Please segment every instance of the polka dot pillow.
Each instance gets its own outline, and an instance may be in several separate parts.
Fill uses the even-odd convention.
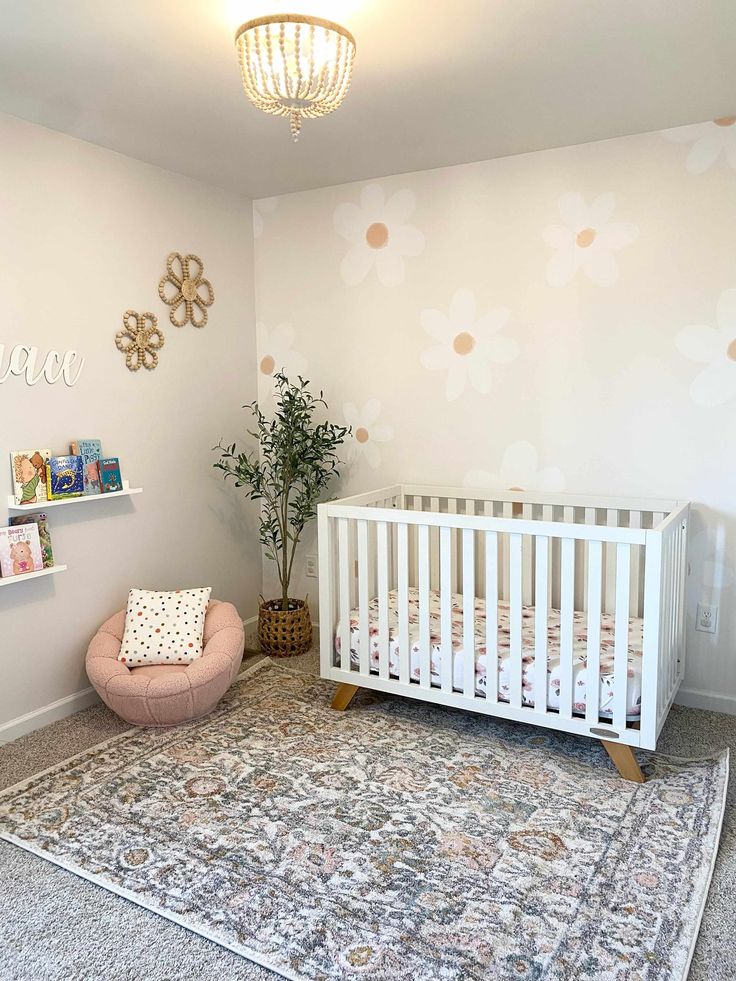
[[[202,655],[205,615],[211,592],[211,587],[167,592],[150,591],[135,589],[129,591],[124,633],[118,660],[131,667],[166,664],[173,665],[189,664]]]

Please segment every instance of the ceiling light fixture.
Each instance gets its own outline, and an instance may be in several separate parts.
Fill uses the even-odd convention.
[[[235,40],[246,94],[256,107],[269,114],[289,117],[293,140],[298,141],[302,118],[316,118],[329,114],[339,107],[346,95],[350,84],[356,45],[352,34],[340,25],[321,18],[292,14],[266,16],[248,21],[237,30]]]

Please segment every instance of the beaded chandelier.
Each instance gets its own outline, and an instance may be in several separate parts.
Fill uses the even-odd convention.
[[[356,46],[353,36],[342,26],[321,18],[291,14],[262,17],[248,21],[238,29],[235,40],[245,92],[254,105],[266,113],[289,117],[293,139],[298,141],[302,118],[318,118],[334,111],[342,102],[349,88]]]

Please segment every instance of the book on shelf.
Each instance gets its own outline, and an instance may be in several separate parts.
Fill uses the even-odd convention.
[[[33,522],[16,526],[0,527],[0,574],[3,578],[26,575],[33,572],[42,571],[43,567],[43,559],[38,526]]]
[[[102,493],[110,493],[122,491],[123,486],[118,458],[104,458],[99,461],[100,480]]]
[[[70,451],[72,455],[81,455],[83,462],[84,495],[93,495],[101,493],[101,487],[99,473],[99,462],[101,458],[101,441],[96,439],[81,439],[70,443]]]
[[[47,491],[49,500],[58,500],[83,496],[84,492],[83,467],[83,461],[81,455],[67,455],[63,456],[51,457],[46,466],[47,477]]]
[[[46,467],[50,454],[49,449],[12,450],[10,456],[15,505],[33,504],[47,500]]]
[[[10,526],[16,526],[28,524],[35,524],[38,529],[40,543],[42,556],[42,564],[44,569],[50,568],[54,566],[54,562],[51,535],[48,526],[46,514],[39,512],[35,512],[27,515],[18,515],[10,517]]]

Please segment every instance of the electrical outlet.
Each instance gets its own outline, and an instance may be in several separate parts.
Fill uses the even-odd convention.
[[[697,607],[696,630],[712,634],[716,633],[718,614],[718,606],[698,603]]]
[[[306,577],[318,578],[318,558],[314,555],[308,555],[306,558]]]

